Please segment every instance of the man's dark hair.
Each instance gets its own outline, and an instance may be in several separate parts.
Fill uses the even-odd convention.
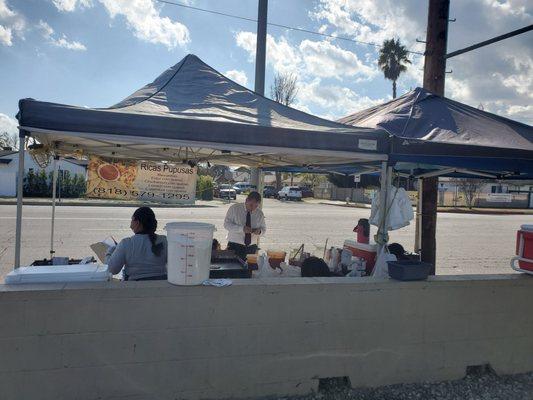
[[[258,191],[253,191],[248,194],[247,199],[253,200],[259,203],[261,202],[261,196]]]

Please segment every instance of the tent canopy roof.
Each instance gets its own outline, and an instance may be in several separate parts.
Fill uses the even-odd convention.
[[[387,159],[388,135],[383,129],[353,127],[326,120],[280,104],[257,94],[232,81],[193,55],[189,55],[154,80],[119,103],[109,108],[86,108],[24,99],[20,101],[18,117],[21,129],[28,131],[42,143],[60,153],[79,153],[113,157],[165,160],[197,159],[220,163],[265,166],[354,163]]]
[[[338,122],[370,128],[386,130],[391,136],[390,161],[398,162],[397,167],[406,170],[419,168],[421,164],[437,169],[441,167],[453,167],[473,169],[507,175],[516,175],[520,178],[533,177],[533,127],[436,95],[422,88],[417,88],[396,99],[342,118]]]

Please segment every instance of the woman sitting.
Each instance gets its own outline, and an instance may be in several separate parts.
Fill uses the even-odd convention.
[[[118,274],[124,266],[123,276],[125,280],[154,280],[167,279],[167,272],[166,268],[167,258],[167,241],[165,236],[155,234],[157,227],[157,221],[154,213],[150,207],[141,207],[136,210],[132,217],[130,227],[135,235],[124,239],[116,246],[111,247],[106,254],[106,261],[108,265],[109,272],[113,274]]]

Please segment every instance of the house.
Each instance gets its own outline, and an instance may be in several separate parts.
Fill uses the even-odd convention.
[[[12,151],[0,150],[0,197],[16,197],[17,189],[18,157],[19,155],[17,151]],[[80,174],[85,177],[86,175],[86,162],[74,159],[60,159],[58,162],[58,167],[60,171],[69,171],[71,175]],[[24,167],[25,175],[31,170],[38,175],[42,169],[33,159],[31,155],[27,152],[25,152]],[[47,175],[53,171],[53,163],[50,163],[44,170]]]
[[[471,188],[475,193],[474,207],[501,208],[533,208],[533,181],[526,181],[512,180],[506,181],[488,180],[486,181],[479,181],[479,185]],[[451,178],[439,178],[439,205],[444,206],[464,206],[464,190],[458,182],[458,181]]]
[[[244,167],[239,167],[232,171],[233,175],[233,178],[232,178],[234,182],[250,182],[250,180],[251,174],[249,169]]]

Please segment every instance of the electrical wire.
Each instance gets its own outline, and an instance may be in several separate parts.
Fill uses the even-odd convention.
[[[269,22],[267,22],[267,25],[294,31],[325,37],[331,38],[339,40],[381,48],[382,46],[375,43],[362,41],[340,36],[333,35],[305,29],[293,27],[286,25]],[[176,6],[193,10],[236,19],[257,23],[258,21],[255,19],[222,12],[201,8],[179,3],[173,2],[166,0],[155,0],[164,4]],[[409,50],[406,52],[416,55],[423,56],[425,53]]]

